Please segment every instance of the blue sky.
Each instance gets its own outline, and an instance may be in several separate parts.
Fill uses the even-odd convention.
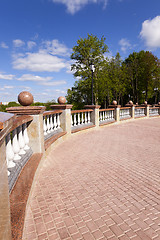
[[[87,34],[93,34],[101,38],[103,35],[109,48],[109,57],[114,56],[119,51],[123,59],[134,51],[150,50],[160,59],[160,0],[0,0],[0,94],[2,102],[9,101],[17,101],[17,97],[20,92],[25,90],[29,91],[33,94],[35,101],[46,101],[56,99],[60,96],[65,96],[68,88],[72,87],[75,80],[70,70],[71,61],[70,57],[72,50],[78,39],[87,37]]]

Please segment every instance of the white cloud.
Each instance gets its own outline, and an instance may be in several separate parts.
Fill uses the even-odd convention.
[[[24,74],[19,78],[16,79],[19,81],[39,81],[37,82],[45,81],[49,81],[53,79],[52,77],[43,77],[35,75],[29,74]]]
[[[7,80],[13,80],[15,76],[11,74],[8,74],[8,75],[0,73],[0,79]]]
[[[1,42],[0,47],[6,49],[8,49],[9,48],[7,44],[5,42]]]
[[[127,38],[123,38],[119,41],[119,45],[121,46],[121,51],[125,52],[124,53],[129,49],[131,48],[131,44],[130,44],[129,40],[125,39]]]
[[[53,81],[53,77],[43,77],[35,75],[29,74],[24,74],[19,78],[16,79],[19,81],[34,81],[38,83],[39,85],[48,86],[55,86],[59,85],[66,84],[66,81],[62,80],[58,81]]]
[[[38,51],[40,52],[34,53],[26,53],[24,57],[18,57],[13,60],[13,68],[15,69],[22,70],[26,70],[44,72],[44,71],[51,72],[58,72],[66,66],[65,60],[57,57],[58,56],[53,56],[50,54],[49,54],[42,50]]]
[[[17,40],[13,40],[13,43],[14,47],[21,47],[25,45],[25,42],[19,39],[15,39]]]
[[[144,21],[142,24],[142,29],[140,33],[141,38],[145,41],[146,46],[150,48],[156,48],[160,47],[160,16],[158,16],[154,18],[153,19]]]
[[[20,91],[31,91],[33,89],[31,87],[27,86],[20,86],[18,87],[22,90]]]
[[[32,41],[28,41],[27,44],[28,49],[30,50],[34,47],[36,46],[36,42]]]
[[[70,49],[68,49],[65,45],[61,43],[56,39],[55,39],[51,41],[45,41],[43,42],[45,47],[43,50],[54,55],[61,56],[70,56]]]
[[[14,87],[15,86],[6,85],[5,84],[4,89],[13,89]]]
[[[86,5],[90,3],[98,3],[103,2],[104,4],[104,8],[106,7],[108,0],[51,0],[55,3],[61,3],[63,4],[67,7],[67,11],[72,14],[74,14]]]
[[[58,81],[46,82],[41,82],[41,85],[48,86],[54,86],[66,84],[66,81],[62,80]]]

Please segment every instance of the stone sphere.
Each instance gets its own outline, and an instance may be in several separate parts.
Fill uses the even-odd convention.
[[[66,102],[66,98],[62,96],[61,95],[58,99],[58,103],[61,104],[65,104]]]
[[[144,104],[147,105],[147,101],[144,101]]]
[[[21,92],[18,96],[18,102],[23,106],[28,106],[32,104],[33,102],[33,96],[30,92],[26,91]]]
[[[113,105],[117,105],[117,101],[114,100],[112,103]]]
[[[133,103],[130,99],[129,104],[132,105],[133,105]]]

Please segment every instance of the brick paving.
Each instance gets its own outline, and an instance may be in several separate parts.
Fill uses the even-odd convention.
[[[26,213],[25,224],[23,235],[23,240],[50,240],[57,239],[75,240],[82,239],[87,240],[102,239],[117,240],[160,240],[160,138],[160,118],[154,118],[150,119],[142,119],[105,127],[76,135],[74,135],[51,151],[41,169],[40,173],[37,177],[28,206]]]

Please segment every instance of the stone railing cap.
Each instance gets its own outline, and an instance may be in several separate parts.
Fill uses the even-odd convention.
[[[102,106],[98,105],[85,105],[84,108],[97,109],[98,109]]]
[[[46,107],[44,106],[28,106],[24,107],[25,106],[21,107],[11,107],[6,109],[7,111],[7,112],[16,114],[17,115],[37,115],[41,114],[45,111]]]
[[[122,106],[120,105],[109,105],[109,108],[120,108]]]
[[[67,104],[58,104],[57,105],[53,105],[49,106],[53,109],[62,110],[68,109],[72,109],[73,105]]]
[[[125,104],[126,107],[131,107],[136,106],[136,104]]]

